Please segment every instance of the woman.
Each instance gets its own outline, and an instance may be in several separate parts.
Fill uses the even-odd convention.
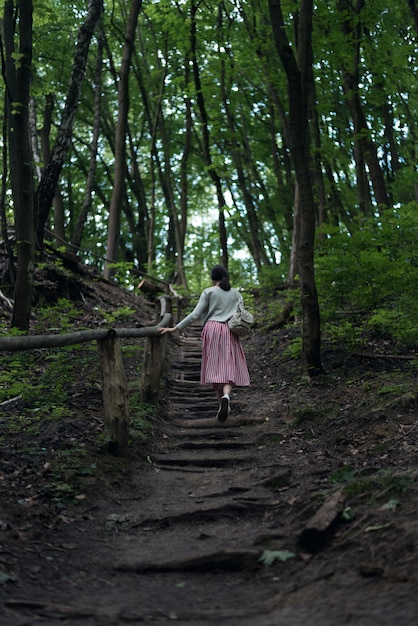
[[[226,268],[217,264],[212,270],[211,275],[213,286],[208,288],[203,291],[194,310],[175,326],[171,328],[161,328],[161,333],[180,331],[198,319],[202,319],[203,329],[201,338],[202,344],[202,358],[200,384],[209,384],[214,388],[219,404],[217,415],[218,420],[222,422],[226,421],[230,412],[230,396],[234,386],[250,386],[250,380],[246,360],[238,336],[231,332],[227,323],[243,300],[241,294],[235,289],[231,289]]]

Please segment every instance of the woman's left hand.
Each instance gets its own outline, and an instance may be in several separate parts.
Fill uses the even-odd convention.
[[[168,333],[175,332],[177,329],[176,325],[175,327],[162,327],[158,329],[159,331],[162,335]]]

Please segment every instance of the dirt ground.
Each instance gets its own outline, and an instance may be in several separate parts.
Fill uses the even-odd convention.
[[[309,382],[301,380],[298,360],[285,354],[295,328],[264,333],[259,325],[244,343],[252,381],[251,388],[234,390],[231,417],[223,425],[217,421],[213,391],[198,385],[199,328],[191,328],[181,340],[171,339],[172,368],[167,374],[164,398],[153,422],[152,434],[146,443],[132,442],[128,459],[110,459],[102,450],[89,450],[99,468],[74,505],[58,506],[43,496],[41,465],[46,459],[29,459],[20,452],[20,441],[6,442],[0,463],[0,624],[5,626],[60,625],[161,624],[176,623],[191,626],[335,626],[349,623],[358,626],[411,626],[418,623],[417,413],[416,376],[409,359],[390,358],[388,345],[376,344],[374,356],[345,355],[342,351],[324,344],[323,361],[327,374]],[[73,438],[82,445],[86,429],[96,429],[101,417],[100,394],[93,390],[80,396],[56,433],[48,433],[50,447],[61,438]],[[18,415],[18,408],[9,408],[9,418]]]

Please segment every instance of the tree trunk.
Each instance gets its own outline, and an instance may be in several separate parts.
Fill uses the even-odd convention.
[[[43,125],[39,132],[41,143],[41,158],[37,157],[37,146],[35,149],[36,133],[36,113],[34,110],[34,125],[32,147],[35,162],[40,160],[45,164],[49,162],[51,156],[50,141],[50,134],[52,122],[52,118],[54,107],[54,95],[48,92],[45,97],[45,107],[43,117]],[[53,197],[54,217],[53,222],[54,234],[56,238],[56,243],[57,247],[61,246],[65,238],[64,204],[58,184]],[[42,179],[42,170],[40,170],[38,179],[39,183]]]
[[[359,83],[360,47],[362,26],[358,16],[365,5],[365,0],[357,0],[356,9],[352,8],[351,0],[338,0],[337,6],[342,18],[342,30],[344,37],[353,42],[354,52],[352,64],[352,70],[348,68],[346,63],[343,69],[343,86],[353,122],[355,142],[357,149],[355,153],[359,186],[363,191],[363,198],[366,193],[364,179],[367,175],[363,163],[367,164],[371,184],[373,189],[375,200],[378,206],[384,208],[390,205],[383,173],[379,163],[376,145],[372,141],[368,125],[359,94]]]
[[[192,115],[192,105],[191,100],[187,93],[190,80],[189,59],[185,58],[185,83],[187,87],[186,94],[184,95],[185,117],[185,135],[180,168],[180,207],[181,221],[179,225],[179,238],[181,253],[181,264],[178,268],[179,276],[176,282],[187,288],[187,278],[185,273],[183,263],[188,214],[188,166],[191,149],[192,141],[193,122]]]
[[[7,110],[9,133],[10,172],[13,198],[17,247],[17,269],[13,311],[11,325],[23,331],[29,330],[33,290],[34,254],[34,188],[32,156],[30,143],[29,122],[29,94],[32,58],[32,15],[33,9],[31,0],[19,3],[15,8],[13,0],[6,0],[4,8],[4,32],[6,48],[6,68]],[[19,30],[19,49],[15,50],[14,41],[16,24]],[[16,62],[15,55],[19,55],[19,63]]]
[[[218,205],[218,218],[220,242],[221,254],[221,260],[224,267],[228,269],[228,254],[227,237],[225,221],[225,213],[224,209],[226,204],[223,192],[221,179],[213,163],[210,148],[210,139],[209,122],[203,94],[199,68],[196,51],[196,18],[197,8],[195,0],[192,0],[191,13],[191,49],[193,73],[195,85],[196,99],[199,111],[202,131],[202,148],[204,161],[208,172],[216,190]]]
[[[107,261],[104,272],[104,278],[109,279],[114,275],[115,271],[110,265],[118,260],[120,233],[120,228],[122,205],[125,192],[126,166],[126,140],[129,106],[129,76],[134,44],[134,38],[139,14],[142,4],[142,0],[132,0],[130,12],[125,32],[125,38],[118,90],[118,115],[115,138],[115,168],[114,185],[110,204],[107,246]]]
[[[7,263],[7,273],[11,284],[15,285],[16,278],[14,262],[14,254],[12,245],[9,237],[6,210],[6,199],[8,175],[8,165],[9,161],[8,148],[8,134],[7,105],[8,99],[7,90],[5,90],[3,102],[5,114],[3,117],[2,132],[2,140],[3,144],[2,159],[1,187],[0,196],[0,209],[1,233],[4,243],[4,247],[7,254],[6,265]]]
[[[418,34],[418,9],[417,0],[408,0],[408,4],[414,24],[416,32],[417,36]]]
[[[229,130],[231,139],[231,155],[236,169],[238,184],[241,192],[247,215],[249,231],[249,248],[253,257],[256,268],[260,271],[263,263],[268,264],[265,250],[260,240],[259,223],[256,209],[252,195],[249,189],[249,184],[248,180],[251,170],[248,166],[244,171],[244,157],[240,156],[243,151],[242,145],[246,146],[246,156],[249,161],[249,146],[245,139],[240,143],[237,137],[238,132],[236,126],[235,119],[230,106],[230,93],[227,84],[225,59],[229,59],[229,54],[223,52],[220,59],[221,69],[220,84],[222,101]],[[218,16],[218,32],[222,33],[222,9],[219,7]]]
[[[51,155],[50,159],[46,165],[36,192],[36,236],[38,248],[43,251],[44,229],[49,215],[50,209],[56,190],[60,174],[70,145],[73,125],[79,101],[84,76],[90,42],[97,22],[103,9],[103,0],[89,0],[88,12],[86,20],[79,30],[76,50],[73,65],[69,88],[59,130]]]
[[[103,46],[103,36],[101,35],[98,40],[98,46],[96,64],[94,102],[93,125],[93,135],[90,150],[89,166],[83,204],[82,208],[79,214],[72,238],[70,250],[76,253],[81,244],[85,222],[92,205],[92,193],[94,189],[98,143],[100,131],[100,108],[102,85]]]
[[[298,244],[300,240],[301,208],[299,188],[296,182],[294,193],[294,214],[292,236],[292,244],[289,264],[289,268],[287,282],[290,287],[296,287],[296,280],[300,273],[299,268]]]
[[[270,13],[275,44],[287,75],[289,103],[289,134],[291,150],[300,197],[300,239],[298,247],[299,267],[301,286],[301,299],[303,315],[302,336],[302,369],[304,375],[312,376],[322,372],[320,349],[320,314],[314,274],[315,207],[310,168],[310,153],[308,120],[309,116],[307,96],[305,90],[306,80],[312,60],[311,40],[312,36],[312,10],[313,0],[300,0],[298,40],[298,60],[295,56],[287,38],[280,0],[269,0]]]

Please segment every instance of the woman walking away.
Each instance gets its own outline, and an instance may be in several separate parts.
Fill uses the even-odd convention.
[[[203,328],[201,337],[202,349],[202,357],[200,383],[206,385],[210,385],[214,388],[219,404],[217,417],[220,422],[225,422],[230,412],[230,398],[232,390],[235,386],[250,386],[250,379],[245,356],[238,336],[231,332],[227,323],[243,300],[241,294],[235,289],[231,288],[226,269],[220,265],[216,265],[211,272],[212,286],[203,291],[194,310],[175,326],[171,328],[161,328],[161,333],[180,331],[201,317]]]

